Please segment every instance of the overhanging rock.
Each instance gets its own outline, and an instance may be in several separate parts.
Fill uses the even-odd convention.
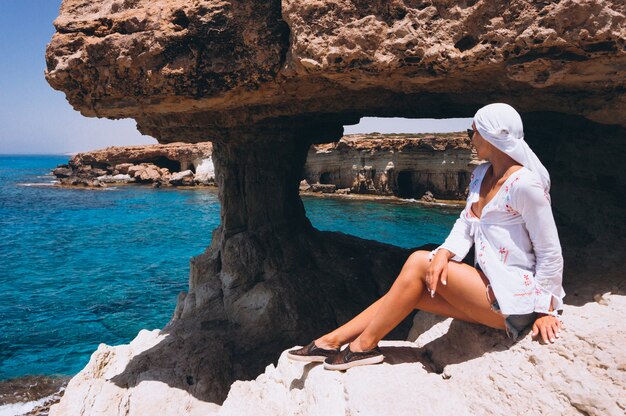
[[[321,233],[311,227],[297,192],[309,145],[339,140],[343,125],[356,123],[361,116],[445,117],[472,116],[478,107],[493,101],[509,102],[523,114],[527,139],[553,175],[553,204],[564,247],[566,268],[565,287],[570,303],[581,304],[590,301],[594,291],[623,291],[624,206],[617,193],[626,188],[622,168],[626,130],[626,6],[623,1],[571,0],[549,2],[501,1],[266,1],[64,0],[54,26],[58,29],[46,51],[47,82],[65,93],[72,106],[86,116],[136,119],[140,131],[164,143],[176,141],[197,142],[211,140],[222,209],[220,223],[206,252],[192,260],[189,293],[181,296],[172,322],[165,329],[172,337],[132,359],[125,372],[114,379],[118,386],[135,387],[143,380],[160,380],[203,401],[223,402],[233,380],[258,376],[269,360],[291,344],[302,343],[347,319],[386,291],[409,251],[337,234]],[[407,325],[391,336],[406,336]]]

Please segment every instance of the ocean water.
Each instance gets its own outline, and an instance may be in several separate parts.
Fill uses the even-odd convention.
[[[190,257],[201,253],[210,244],[211,232],[219,223],[219,203],[215,189],[180,189],[133,186],[114,187],[103,190],[57,188],[52,186],[54,179],[50,172],[56,165],[67,162],[68,156],[0,156],[0,380],[33,375],[71,375],[83,368],[100,342],[112,345],[130,342],[139,330],[161,328],[169,321],[179,292],[187,289]],[[402,203],[311,197],[303,197],[305,208],[314,226],[320,229],[339,231],[408,248],[443,241],[461,209],[453,207],[426,207],[412,202]]]

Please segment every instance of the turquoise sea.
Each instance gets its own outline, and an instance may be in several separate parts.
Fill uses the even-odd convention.
[[[182,189],[129,186],[100,190],[55,188],[50,172],[56,165],[67,162],[69,156],[0,156],[0,381],[30,375],[72,375],[82,369],[99,343],[114,345],[130,342],[139,330],[161,328],[169,321],[179,292],[187,289],[190,257],[201,253],[210,244],[211,232],[219,223],[219,203],[215,189]],[[442,241],[448,233],[461,208],[427,207],[411,202],[399,203],[312,197],[303,197],[307,214],[317,229],[338,231],[409,248]]]

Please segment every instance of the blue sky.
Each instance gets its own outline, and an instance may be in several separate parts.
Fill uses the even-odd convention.
[[[53,21],[58,14],[61,0],[0,0],[0,154],[61,154],[98,149],[109,146],[158,143],[154,138],[140,134],[136,129],[134,120],[110,120],[83,117],[68,104],[63,93],[53,90],[44,79],[45,59],[45,49],[54,32]],[[418,120],[398,119],[363,118],[358,125],[346,126],[345,133],[364,133],[376,131],[383,133],[404,132],[428,132],[461,131],[471,124],[471,119],[450,119],[444,120],[422,119]]]

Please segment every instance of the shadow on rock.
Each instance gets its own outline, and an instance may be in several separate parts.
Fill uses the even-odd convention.
[[[452,320],[446,332],[420,347],[418,341],[416,347],[380,347],[385,355],[385,362],[391,365],[420,362],[428,372],[442,374],[446,366],[465,362],[482,356],[487,353],[506,350],[516,343],[508,338],[504,331],[491,328],[481,325],[468,323],[457,320]],[[529,331],[520,334],[520,339]]]

